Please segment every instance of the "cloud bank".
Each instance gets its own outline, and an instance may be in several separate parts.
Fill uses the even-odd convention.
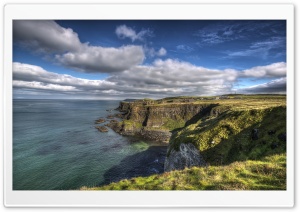
[[[145,57],[144,55],[143,48],[139,46],[123,46],[119,48],[107,48],[91,46],[87,46],[76,52],[69,52],[65,54],[61,55],[56,55],[55,58],[58,62],[66,67],[72,68],[77,70],[81,72],[92,73],[105,73],[120,72],[142,63]]]
[[[13,78],[14,94],[42,95],[50,93],[54,95],[67,95],[77,97],[83,97],[87,95],[92,98],[142,98],[146,97],[155,98],[160,98],[171,96],[193,95],[198,96],[227,94],[235,92],[240,93],[286,93],[286,62],[278,62],[262,66],[256,66],[244,70],[228,69],[215,69],[199,66],[177,59],[167,59],[167,55],[171,55],[173,47],[174,52],[185,54],[196,52],[196,48],[186,44],[178,43],[172,47],[170,52],[159,44],[155,49],[151,43],[146,44],[146,38],[153,36],[153,31],[144,29],[139,32],[125,25],[118,26],[114,33],[120,39],[130,39],[132,43],[137,41],[144,42],[143,46],[133,44],[116,47],[105,47],[81,42],[77,33],[69,28],[65,28],[52,21],[15,20],[13,24],[13,34],[15,43],[39,55],[46,56],[53,63],[84,73],[107,73],[109,77],[99,80],[91,80],[68,75],[55,73],[55,70],[46,70],[41,67],[29,64],[13,62]],[[252,27],[250,22],[245,22],[243,26],[239,23],[223,25],[219,24],[197,31],[194,37],[200,38],[200,45],[214,45],[235,40],[241,40],[249,36],[262,36],[253,34],[261,29],[269,27],[270,23],[262,22]],[[267,39],[252,42],[248,49],[225,52],[228,58],[252,56],[261,57],[268,57],[273,49],[285,45],[284,34],[278,31],[278,36]],[[234,89],[240,80],[256,80],[263,79],[265,83],[246,87],[238,90]],[[162,60],[156,58],[166,58]]]
[[[286,77],[283,77],[269,82],[253,86],[246,88],[240,89],[239,92],[246,93],[250,93],[250,94],[254,93],[261,94],[268,94],[272,93],[281,94],[285,94],[286,92]]]
[[[121,99],[130,97],[135,98],[142,98],[146,97],[161,98],[170,96],[194,95],[198,96],[228,94],[233,92],[244,93],[286,93],[286,77],[281,77],[277,79],[271,78],[273,76],[282,76],[285,70],[285,63],[276,63],[265,66],[253,67],[253,73],[248,70],[239,71],[232,69],[219,70],[200,67],[182,61],[169,59],[165,60],[157,59],[152,65],[140,65],[122,72],[114,74],[103,80],[91,80],[79,78],[64,74],[60,74],[45,70],[41,67],[28,64],[18,63],[13,63],[13,85],[16,91],[26,89],[32,91],[42,91],[46,90],[60,94],[65,93],[71,94],[75,96],[79,96],[87,94],[96,98],[105,98],[112,97]],[[260,78],[272,79],[270,82],[237,90],[234,90],[234,85],[240,77]]]

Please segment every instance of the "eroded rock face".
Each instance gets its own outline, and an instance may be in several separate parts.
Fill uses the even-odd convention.
[[[172,135],[171,132],[164,130],[150,130],[144,129],[140,131],[140,135],[145,138],[151,140],[161,142],[168,143],[171,136]]]
[[[166,172],[174,170],[181,170],[187,167],[198,166],[205,166],[206,164],[198,149],[196,149],[194,145],[191,143],[181,143],[179,147],[179,151],[174,150],[176,149],[171,150],[170,155],[166,158],[164,166],[165,173]]]
[[[184,121],[188,121],[196,115],[202,112],[209,112],[214,105],[210,104],[194,104],[190,103],[182,104],[175,104],[155,106],[149,106],[141,104],[135,103],[120,102],[118,109],[121,112],[125,112],[121,115],[123,119],[130,120],[141,123],[144,127],[159,128],[164,125],[167,120]]]

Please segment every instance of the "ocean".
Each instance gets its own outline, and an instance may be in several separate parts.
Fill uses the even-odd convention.
[[[163,165],[166,154],[167,147],[165,145],[155,142],[143,140],[142,138],[121,136],[110,129],[107,133],[102,133],[95,129],[94,121],[99,118],[105,118],[110,115],[118,112],[112,109],[118,108],[119,101],[87,100],[13,100],[13,190],[74,190],[79,189],[84,186],[89,187],[102,185],[121,180],[131,178],[137,176],[148,176],[154,174],[163,172]],[[103,125],[107,123],[97,125]]]

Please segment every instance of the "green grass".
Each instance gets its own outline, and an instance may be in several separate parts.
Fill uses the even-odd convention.
[[[193,117],[189,121],[185,121],[180,117],[171,118],[151,117],[155,122],[156,119],[164,121],[161,129],[173,131],[173,134],[170,140],[168,156],[172,149],[178,150],[180,143],[192,143],[201,153],[208,165],[207,167],[195,167],[179,171],[173,171],[158,175],[154,175],[147,177],[140,177],[124,180],[101,187],[87,188],[85,187],[81,189],[96,190],[286,190],[286,142],[279,140],[278,135],[287,132],[286,125],[286,95],[231,95],[229,99],[222,99],[193,97],[178,97],[166,98],[167,101],[158,100],[154,101],[152,105],[146,107],[159,107],[170,108],[185,104],[191,104],[211,106],[210,110]],[[128,120],[122,122],[127,129],[141,128],[143,124],[138,121]],[[250,137],[253,129],[259,129],[258,138],[255,140]],[[181,100],[187,98],[191,98],[195,101],[187,103]],[[275,131],[275,134],[269,134],[268,131]],[[141,110],[145,106],[139,106]]]
[[[195,147],[197,147],[204,157],[207,162],[214,165],[218,165],[227,164],[236,161],[240,161],[250,159],[259,159],[264,156],[273,154],[286,152],[286,143],[281,141],[277,138],[280,133],[286,132],[286,106],[281,106],[263,109],[231,110],[226,111],[217,116],[205,116],[201,118],[195,123],[187,126],[173,135],[169,144],[170,146],[168,154],[170,153],[172,149],[178,150],[181,143],[193,143]],[[258,129],[259,131],[257,140],[252,140],[251,133],[253,129]],[[277,132],[273,135],[269,135],[268,132],[273,130]],[[272,150],[272,146],[275,142],[278,146]]]
[[[142,126],[142,124],[141,123],[130,120],[124,120],[121,122],[125,129],[132,129],[141,128]]]
[[[235,162],[229,165],[221,166],[195,167],[178,171],[167,172],[162,174],[158,174],[147,177],[140,177],[124,180],[101,187],[94,187],[92,188],[82,187],[81,190],[286,190],[286,154],[276,154],[276,155],[264,157],[262,160],[258,161],[249,160],[244,162]]]
[[[164,129],[172,131],[173,130],[184,127],[184,126],[186,122],[182,119],[175,120],[168,118],[170,119],[166,119],[164,122],[164,123],[161,128]]]

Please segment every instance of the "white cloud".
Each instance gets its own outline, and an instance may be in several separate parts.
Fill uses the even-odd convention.
[[[277,63],[262,67],[253,67],[254,72],[249,72],[249,70],[239,71],[232,69],[219,70],[196,66],[186,62],[168,59],[166,60],[157,59],[150,65],[138,65],[122,72],[114,72],[111,76],[106,79],[100,80],[91,80],[78,78],[68,75],[54,73],[37,66],[27,64],[17,63],[13,63],[13,72],[14,88],[19,90],[26,89],[42,90],[47,90],[59,93],[62,92],[77,96],[89,96],[97,98],[146,98],[144,97],[161,98],[171,96],[194,95],[198,96],[205,95],[217,95],[230,93],[234,92],[233,88],[240,76],[253,78],[266,79],[272,76],[279,76],[278,72],[280,65]],[[281,77],[267,83],[238,90],[238,92],[249,93],[280,93],[285,92],[286,81],[286,77]],[[261,70],[269,70],[263,74],[259,74]]]
[[[237,92],[242,93],[262,93],[260,94],[266,93],[270,93],[285,94],[286,92],[286,77],[281,77],[283,78],[276,79],[269,82],[253,86],[250,87],[237,90]]]
[[[33,89],[51,90],[52,91],[77,91],[77,89],[75,87],[71,86],[63,86],[55,84],[42,84],[44,83],[34,81],[30,82],[24,81],[20,81],[14,80],[13,82],[13,86],[16,87],[28,88]]]
[[[159,93],[165,96],[172,95],[207,95],[211,94],[229,92],[231,86],[228,82],[233,83],[237,75],[236,71],[227,69],[223,71],[219,70],[208,69],[203,67],[198,67],[186,62],[182,62],[177,60],[162,60],[158,59],[150,66],[139,66],[123,72],[108,79],[110,81],[114,82],[119,86],[123,86],[123,90],[130,91],[135,91],[153,93]]]
[[[139,32],[137,34],[135,30],[131,28],[126,26],[127,25],[121,25],[116,28],[115,32],[118,37],[122,39],[127,38],[131,39],[132,43],[133,42],[137,40],[142,41],[144,41],[145,37],[150,36],[152,36],[153,32],[148,29],[146,30],[142,30]]]
[[[176,46],[176,51],[183,52],[184,53],[188,53],[193,51],[194,49],[188,45],[185,45],[181,44]]]
[[[26,86],[28,89],[31,85],[34,88],[41,88],[46,85],[49,84],[49,85],[66,86],[70,88],[76,88],[76,90],[99,90],[112,89],[115,83],[104,80],[91,80],[79,78],[64,74],[59,74],[52,72],[47,71],[42,68],[38,66],[20,63],[14,62],[13,65],[13,78],[14,82],[18,82],[18,88],[22,85]],[[35,82],[42,83],[40,85]],[[27,82],[23,84],[20,82]],[[34,82],[32,85],[30,82]]]
[[[208,45],[214,45],[222,43],[229,42],[235,40],[246,40],[255,38],[261,36],[264,32],[264,36],[268,35],[269,37],[273,36],[282,37],[285,39],[285,34],[284,30],[276,31],[275,29],[283,25],[281,23],[269,21],[258,21],[260,22],[255,21],[244,21],[240,22],[234,21],[230,22],[226,21],[226,23],[222,21],[217,22],[217,23],[205,26],[198,30],[194,35],[200,38],[198,44],[200,47]],[[265,30],[270,28],[270,31]]]
[[[270,55],[270,52],[275,49],[282,48],[280,49],[285,48],[285,37],[272,37],[267,40],[258,42],[255,42],[250,45],[248,49],[245,49],[237,51],[229,51],[223,52],[227,55],[223,58],[245,57],[249,56],[253,57],[257,57],[265,59],[271,56],[272,57],[278,57],[278,52],[274,55]],[[280,52],[281,55],[285,54],[284,52]]]
[[[277,62],[279,63],[275,63],[268,65],[264,66],[260,66],[254,67],[250,69],[247,69],[241,72],[240,75],[242,77],[248,77],[261,78],[280,77],[286,76],[286,63],[284,62]]]
[[[153,48],[149,48],[146,46],[144,46],[144,50],[150,57],[154,57],[156,56],[161,57],[166,55],[167,54],[167,50],[166,49],[162,47],[157,51]]]
[[[72,29],[68,28],[64,28],[57,24],[56,22],[48,20],[13,20],[13,33],[14,41],[20,42],[24,46],[39,52],[47,53],[56,52],[75,51],[81,48],[82,44],[79,39],[77,34]]]
[[[145,57],[144,55],[143,48],[139,46],[123,46],[119,48],[105,48],[97,46],[87,46],[79,51],[75,52],[69,52],[65,54],[61,55],[56,55],[56,60],[63,65],[67,67],[73,68],[82,72],[88,72],[86,73],[97,72],[108,73],[117,72],[125,70],[142,63]]]
[[[35,51],[45,53],[51,60],[52,53],[56,53],[54,60],[58,63],[70,68],[84,72],[99,72],[106,73],[122,71],[142,63],[145,57],[143,48],[140,46],[122,46],[118,48],[107,48],[99,46],[92,46],[86,43],[81,43],[77,34],[71,29],[62,27],[53,21],[34,21],[30,20],[26,21],[14,21],[13,27],[14,37],[15,41]],[[146,31],[142,31],[135,35],[135,39],[142,39],[147,34]]]
[[[165,56],[167,54],[167,50],[164,48],[160,48],[158,52],[157,53],[158,56]]]

